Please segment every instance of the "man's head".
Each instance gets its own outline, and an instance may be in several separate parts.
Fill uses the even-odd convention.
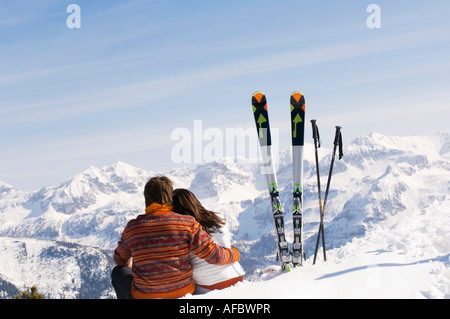
[[[172,205],[173,187],[172,183],[170,179],[164,176],[157,176],[159,177],[154,177],[149,180],[146,184],[144,190],[145,203],[147,207],[153,203]]]

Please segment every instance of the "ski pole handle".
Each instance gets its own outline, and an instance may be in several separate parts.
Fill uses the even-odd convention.
[[[312,124],[313,139],[317,139],[318,138],[318,134],[317,129],[316,121],[317,120],[313,119],[310,121]]]
[[[336,126],[336,130],[334,144],[336,148],[337,144],[339,147],[339,161],[343,156],[343,146],[342,139],[341,126]]]
[[[315,119],[314,119],[312,120],[311,121],[313,134],[313,138],[315,142],[316,145],[317,143],[317,148],[320,148],[321,144],[319,132],[317,124]]]
[[[336,126],[336,130],[334,143],[333,143],[334,145],[339,144],[340,136],[340,131],[342,127],[340,126]]]

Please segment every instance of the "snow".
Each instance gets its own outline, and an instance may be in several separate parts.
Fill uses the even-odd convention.
[[[113,294],[109,289],[104,289],[103,271],[107,268],[109,273],[112,268],[108,265],[110,257],[98,250],[90,247],[51,241],[23,238],[9,238],[1,237],[0,253],[2,262],[0,273],[0,280],[15,284],[19,290],[24,290],[36,285],[39,292],[43,293],[45,298],[62,299],[86,298],[96,296],[96,298],[111,298]],[[0,290],[0,299],[5,292]],[[91,265],[88,270],[86,265]]]
[[[2,291],[6,286],[20,289],[35,284],[51,298],[107,298],[113,295],[108,276],[113,265],[112,253],[128,220],[143,212],[144,204],[142,190],[149,177],[165,174],[172,179],[174,186],[191,189],[207,208],[219,212],[225,217],[233,235],[233,244],[241,253],[241,264],[247,272],[245,281],[227,289],[189,298],[438,298],[450,299],[450,134],[437,132],[427,136],[406,137],[386,136],[375,132],[346,144],[344,135],[344,159],[335,162],[325,218],[327,257],[326,263],[320,250],[316,264],[312,265],[319,220],[317,185],[313,144],[305,144],[304,183],[304,247],[307,258],[302,267],[285,274],[263,272],[266,267],[276,266],[274,228],[265,178],[256,163],[222,161],[201,164],[192,169],[180,168],[158,173],[143,170],[121,162],[100,168],[90,167],[60,185],[46,187],[34,192],[23,192],[0,181],[0,298],[11,295],[12,288]],[[289,212],[292,202],[292,159],[289,148],[280,152],[277,173],[281,199],[285,209],[286,238],[292,241],[292,219]],[[324,140],[319,152],[322,192],[326,186],[331,150],[325,147],[333,142]]]
[[[341,247],[327,251],[327,261],[323,262],[321,250],[315,265],[312,264],[312,256],[307,260],[303,266],[283,274],[279,272],[266,274],[260,281],[253,282],[245,281],[227,289],[214,291],[203,295],[190,295],[184,298],[252,299],[291,298],[373,299],[378,298],[393,298],[397,299],[450,298],[450,226],[450,199],[444,202],[436,203],[424,211],[418,211],[382,222],[367,233],[364,237],[355,239]]]

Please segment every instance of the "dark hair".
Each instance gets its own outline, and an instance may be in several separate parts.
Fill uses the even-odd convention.
[[[198,199],[195,196],[192,192],[186,189],[175,189],[173,193],[173,210],[178,213],[193,216],[202,227],[208,234],[216,232],[220,232],[220,228],[222,228],[225,224],[224,219],[214,212],[205,209]]]
[[[149,180],[146,184],[144,190],[145,203],[147,207],[153,203],[157,203],[161,205],[167,204],[168,205],[172,205],[173,187],[171,180],[167,177],[163,176],[157,176],[159,177],[154,177]]]

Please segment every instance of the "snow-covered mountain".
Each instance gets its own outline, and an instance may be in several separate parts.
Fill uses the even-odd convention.
[[[114,295],[107,277],[111,273],[113,264],[112,256],[108,253],[97,248],[64,242],[41,240],[26,238],[20,239],[1,237],[0,251],[2,264],[0,274],[0,298],[10,298],[26,288],[37,285],[39,291],[45,294],[46,298],[70,299],[79,298],[83,299],[102,298],[113,298]]]
[[[91,167],[64,183],[32,192],[23,192],[0,181],[0,297],[9,297],[19,289],[35,285],[50,298],[107,298],[113,295],[109,282],[112,264],[111,254],[128,220],[144,212],[143,186],[153,175],[165,175],[171,178],[175,187],[190,188],[201,200],[205,206],[224,215],[234,235],[235,246],[241,251],[241,263],[247,271],[247,281],[261,281],[264,267],[275,264],[275,239],[265,178],[260,172],[258,164],[248,163],[213,162],[200,165],[193,169],[176,169],[166,172],[150,172],[120,162],[101,168]],[[369,235],[383,230],[380,225],[410,218],[411,214],[421,214],[431,207],[449,208],[450,192],[450,133],[437,133],[421,137],[395,137],[373,133],[356,139],[344,149],[344,158],[335,164],[325,216],[325,230],[327,249],[337,261],[353,249],[348,248],[358,240],[366,241]],[[319,219],[317,186],[313,146],[306,143],[304,170],[304,246],[308,258],[312,255],[315,245]],[[289,240],[292,230],[290,208],[292,204],[292,167],[290,149],[281,152],[278,165],[278,182],[285,211],[286,229]],[[319,149],[321,184],[324,192],[329,167],[331,150],[323,147]],[[429,233],[436,239],[439,253],[450,253],[448,235]],[[428,232],[425,225],[418,224],[419,231]],[[406,247],[410,244],[408,240],[399,238]],[[332,141],[323,140],[325,146],[332,146]],[[443,262],[447,270],[449,266],[448,260]],[[450,233],[449,226],[441,231]]]

